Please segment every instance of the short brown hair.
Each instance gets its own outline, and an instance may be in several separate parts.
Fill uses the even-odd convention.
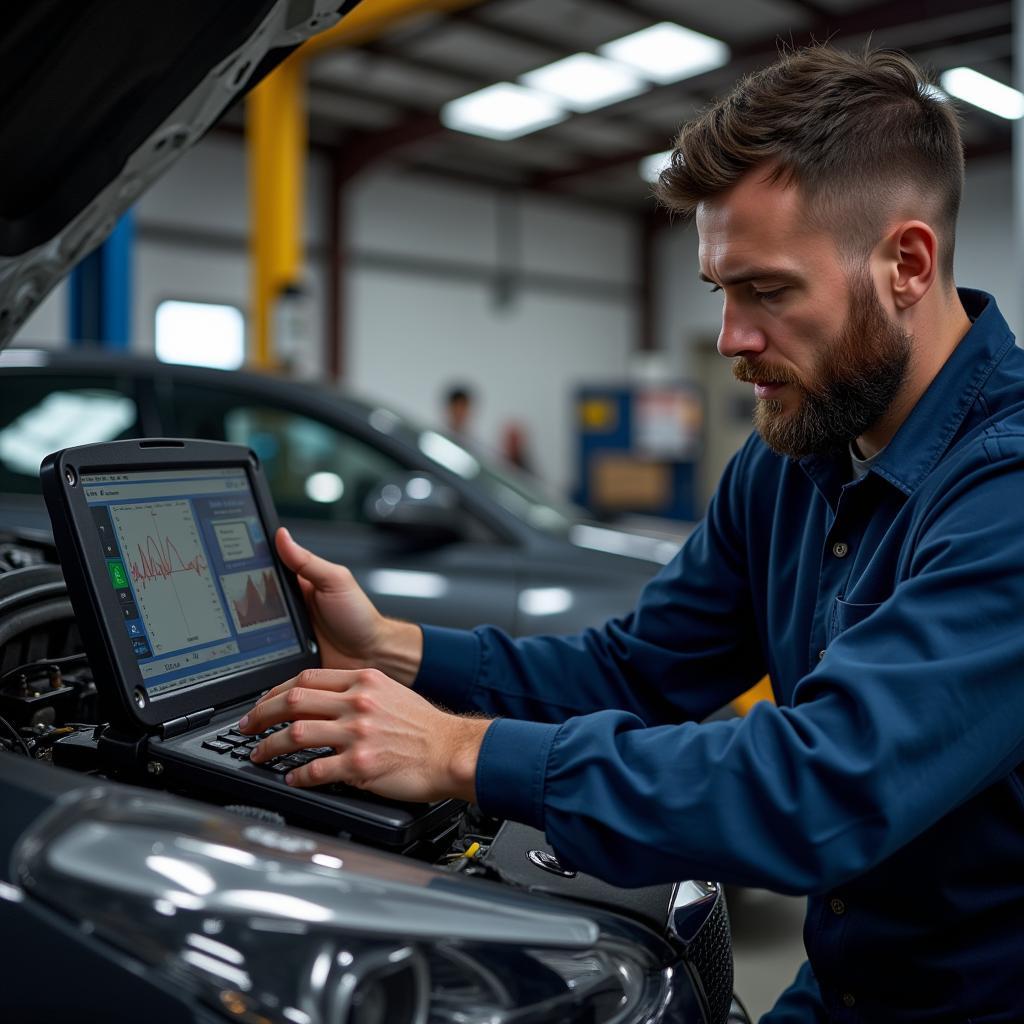
[[[691,215],[699,203],[724,193],[755,166],[766,165],[769,178],[797,186],[808,199],[810,216],[838,237],[842,246],[853,246],[866,255],[877,242],[896,201],[910,189],[931,202],[933,226],[939,238],[939,266],[946,280],[952,281],[955,227],[963,185],[963,150],[956,112],[909,57],[896,51],[876,50],[854,55],[824,44],[786,52],[775,64],[742,78],[732,91],[681,129],[670,162],[656,186],[657,197],[672,210]]]

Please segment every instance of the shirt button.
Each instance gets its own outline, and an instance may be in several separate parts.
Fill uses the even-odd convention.
[[[830,902],[830,909],[836,916],[844,914],[846,911],[846,906],[843,900],[834,897]]]
[[[848,1008],[854,1007],[856,1003],[856,1000],[853,994],[848,992],[841,995],[841,1000],[844,1006]]]
[[[849,546],[844,542],[835,542],[832,548],[833,555],[837,558],[843,558],[849,553]]]

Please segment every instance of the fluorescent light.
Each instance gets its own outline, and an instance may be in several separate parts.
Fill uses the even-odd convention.
[[[580,523],[572,526],[569,533],[569,541],[576,546],[659,562],[665,564],[672,560],[679,549],[679,543],[658,539],[648,536],[598,527]]]
[[[507,82],[501,82],[444,104],[440,114],[442,124],[451,129],[504,141],[516,138],[564,120],[568,116],[564,106],[550,96]]]
[[[40,463],[45,455],[63,446],[109,441],[115,438],[135,422],[138,414],[135,403],[123,395],[99,389],[84,389],[76,391],[55,391],[11,421],[0,433],[0,463],[10,471],[34,477],[38,475]]]
[[[235,988],[241,991],[248,991],[253,987],[250,977],[246,971],[226,964],[214,957],[192,950],[186,950],[180,954],[181,959],[199,969],[205,973],[214,975],[228,982]]]
[[[222,960],[241,966],[245,960],[244,955],[233,947],[203,935],[193,933],[188,935],[186,940],[188,944],[209,954],[218,957]]]
[[[523,590],[518,597],[518,608],[523,614],[537,617],[560,614],[572,607],[573,603],[573,596],[570,590],[560,587],[532,588]]]
[[[725,65],[731,56],[727,45],[721,41],[670,22],[662,22],[599,47],[599,54],[635,68],[645,77],[660,84],[675,82]]]
[[[520,76],[520,82],[533,89],[552,95],[576,112],[585,112],[638,95],[648,89],[648,84],[631,69],[619,63],[588,53],[578,53]]]
[[[652,184],[657,182],[662,171],[669,166],[673,150],[668,150],[647,156],[640,161],[638,167],[640,176],[646,181]]]
[[[442,597],[448,592],[448,581],[442,574],[407,570],[395,570],[381,569],[370,571],[367,575],[368,588],[381,595],[429,599]]]
[[[418,500],[424,500],[430,497],[433,492],[433,486],[430,480],[424,477],[414,477],[406,482],[406,492],[411,499]]]
[[[344,495],[345,487],[342,479],[337,473],[326,471],[315,472],[305,481],[305,493],[312,501],[328,504],[338,501]]]
[[[1016,120],[1024,116],[1024,94],[974,70],[966,67],[959,67],[944,72],[940,77],[941,86],[948,93],[1005,119]]]
[[[419,435],[418,446],[424,455],[465,479],[471,479],[479,475],[481,468],[479,461],[463,448],[442,435],[428,430]]]
[[[227,907],[294,921],[321,922],[330,921],[333,915],[330,909],[318,903],[282,893],[259,890],[236,890],[225,891],[220,897],[221,904]]]
[[[920,87],[920,91],[923,96],[941,102],[947,102],[949,98],[947,94],[937,85],[930,83],[921,83]]]
[[[147,867],[194,894],[202,896],[208,895],[216,888],[211,874],[201,867],[176,858],[159,855],[149,855],[145,860]]]

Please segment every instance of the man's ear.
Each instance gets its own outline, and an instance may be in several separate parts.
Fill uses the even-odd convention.
[[[923,221],[905,221],[891,230],[881,244],[882,250],[880,254],[887,266],[886,275],[892,301],[897,310],[910,308],[922,299],[932,287],[938,272],[938,242],[934,230]]]

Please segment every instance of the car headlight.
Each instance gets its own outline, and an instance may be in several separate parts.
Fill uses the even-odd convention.
[[[98,789],[56,808],[25,835],[15,854],[15,866],[27,897],[48,905],[236,1020],[259,1024],[516,1024],[585,1021],[592,1024],[657,1020],[673,997],[672,951],[649,931],[615,916],[538,898],[504,886],[446,872],[416,862],[161,797]]]

